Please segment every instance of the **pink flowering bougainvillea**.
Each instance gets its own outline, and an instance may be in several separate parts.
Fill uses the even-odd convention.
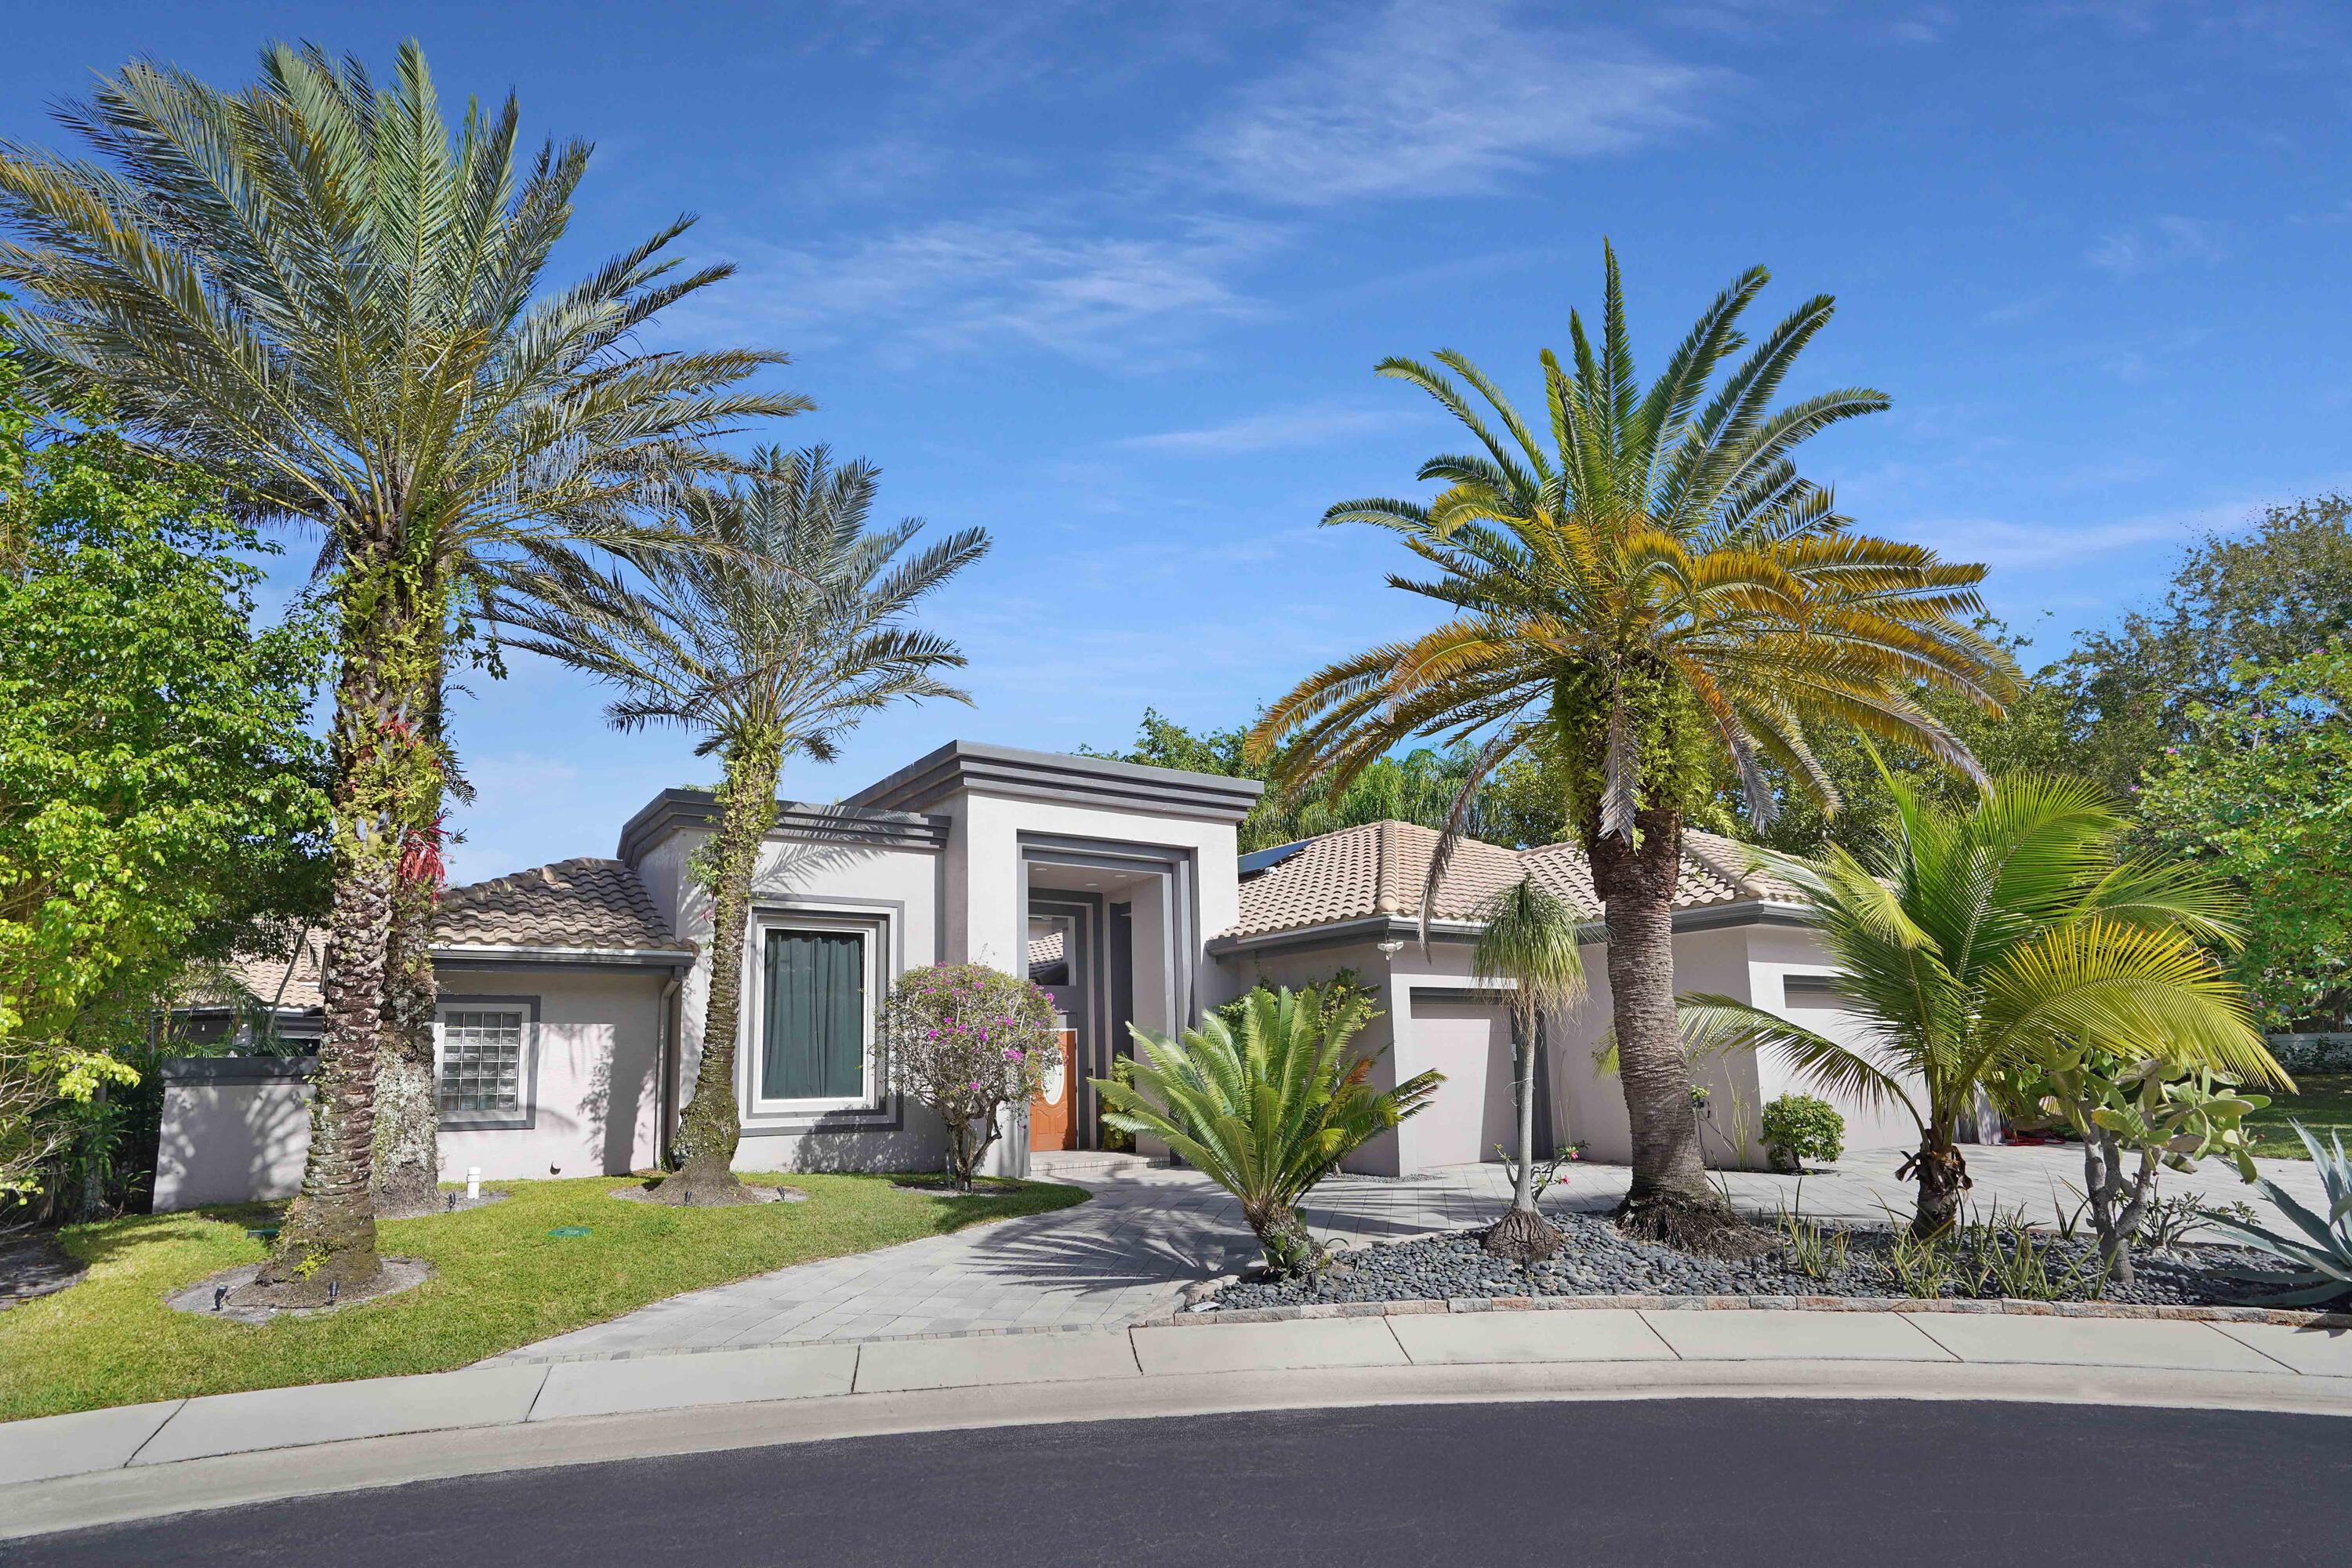
[[[945,1122],[949,1136],[948,1168],[960,1190],[970,1191],[974,1173],[999,1134],[1003,1110],[1025,1104],[1040,1089],[1059,1047],[1052,997],[1032,983],[978,963],[914,969],[898,979],[886,1004],[880,1044],[898,1089],[930,1108]]]

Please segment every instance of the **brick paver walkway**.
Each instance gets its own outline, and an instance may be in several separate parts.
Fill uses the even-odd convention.
[[[1257,1254],[1234,1201],[1198,1174],[1118,1156],[1083,1154],[1040,1159],[1038,1174],[1080,1183],[1095,1194],[1085,1205],[805,1265],[659,1301],[613,1321],[509,1352],[495,1362],[514,1363],[1012,1329],[1119,1327],[1170,1310],[1189,1283],[1250,1265]],[[1509,1198],[1507,1167],[1482,1163],[1400,1179],[1341,1176],[1318,1189],[1307,1217],[1318,1233],[1360,1243],[1475,1225],[1498,1214]],[[1795,1202],[1815,1216],[1873,1219],[1909,1214],[1910,1188],[1894,1179],[1900,1150],[1851,1150],[1834,1173],[1795,1178],[1737,1172],[1727,1177],[1735,1203],[1766,1215]],[[2065,1184],[2081,1182],[2080,1151],[2056,1148],[1972,1148],[1968,1152],[1979,1209],[2022,1210],[2043,1223],[2075,1203]],[[1545,1205],[1592,1210],[1612,1207],[1626,1188],[1625,1168],[1586,1164]],[[2227,1166],[2213,1165],[2193,1176],[2166,1175],[2167,1191],[2195,1190],[2210,1201],[2257,1200]],[[2265,1162],[2265,1169],[2307,1202],[2318,1193],[2315,1172],[2304,1162]]]

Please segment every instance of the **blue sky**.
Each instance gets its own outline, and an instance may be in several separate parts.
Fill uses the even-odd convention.
[[[796,358],[776,379],[821,405],[770,434],[879,462],[884,512],[991,530],[996,552],[933,604],[931,623],[966,646],[977,707],[907,710],[869,722],[831,768],[793,764],[785,793],[829,800],[952,736],[1052,748],[1126,742],[1146,703],[1200,726],[1236,721],[1318,663],[1426,623],[1423,608],[1380,583],[1397,552],[1380,534],[1316,527],[1332,500],[1408,489],[1419,458],[1454,443],[1439,416],[1370,370],[1382,354],[1461,348],[1531,404],[1537,353],[1598,301],[1601,237],[1615,240],[1647,366],[1738,268],[1769,265],[1767,312],[1825,289],[1842,307],[1790,392],[1864,382],[1890,393],[1894,410],[1815,442],[1809,466],[1865,527],[1990,563],[1992,605],[2054,655],[2072,635],[2156,594],[2182,542],[2274,501],[2352,484],[2352,336],[2343,295],[2352,242],[2352,20],[2335,4],[1843,5],[1790,0],[1522,6],[1463,0],[1439,5],[12,5],[0,69],[0,136],[52,140],[45,105],[142,52],[239,82],[266,37],[308,37],[385,62],[400,36],[421,37],[448,98],[519,91],[528,127],[598,142],[562,272],[578,272],[686,208],[704,215],[687,248],[742,272],[668,322],[660,342],[780,346]],[[612,847],[619,822],[657,787],[709,775],[678,734],[610,735],[598,691],[562,669],[522,660],[462,702],[457,738],[480,802],[461,815],[460,879]]]

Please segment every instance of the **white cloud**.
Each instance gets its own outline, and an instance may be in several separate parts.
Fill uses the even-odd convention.
[[[1234,281],[1243,266],[1282,244],[1284,234],[1271,226],[1221,219],[1181,222],[1162,237],[1080,233],[1049,218],[940,221],[828,247],[792,247],[747,241],[736,246],[742,269],[710,307],[725,310],[725,320],[680,310],[677,322],[688,331],[718,328],[740,336],[746,326],[833,337],[878,330],[926,349],[961,349],[1007,337],[1089,361],[1120,361],[1150,353],[1209,320],[1245,317],[1262,310]]]
[[[2227,534],[2240,531],[2262,510],[2259,502],[2241,500],[2199,507],[2171,509],[2100,522],[2071,526],[2049,521],[2021,522],[1990,519],[1950,519],[1913,523],[1898,530],[1900,535],[1934,547],[1948,560],[1979,562],[1998,573],[2060,565],[2154,544],[2184,544],[2212,532]]]
[[[2086,254],[2090,264],[2122,277],[2131,277],[2176,263],[2191,262],[2211,265],[2227,258],[2227,248],[2214,226],[2203,221],[2169,214],[2147,226],[2135,226],[2106,237]]]
[[[1310,405],[1271,410],[1208,426],[1164,431],[1125,437],[1110,444],[1123,449],[1177,454],[1227,454],[1286,449],[1317,445],[1369,432],[1391,429],[1412,421],[1415,416],[1402,410],[1360,409],[1326,405]]]
[[[1335,29],[1295,63],[1247,89],[1234,110],[1209,126],[1192,142],[1202,176],[1273,203],[1311,205],[1399,195],[1435,195],[1491,188],[1501,177],[1551,159],[1618,152],[1696,122],[1698,97],[1721,79],[1719,73],[1660,60],[1629,43],[1532,25],[1496,0],[1447,5],[1428,0],[1398,0],[1369,25]]]

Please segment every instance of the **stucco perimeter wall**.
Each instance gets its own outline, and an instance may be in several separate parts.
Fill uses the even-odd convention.
[[[315,1070],[315,1058],[169,1058],[163,1064],[163,1099],[152,1209],[160,1214],[205,1205],[291,1197],[299,1187],[309,1142],[310,1073]]]
[[[536,1005],[539,1021],[530,1078],[529,1126],[476,1129],[445,1125],[438,1140],[443,1181],[460,1181],[476,1166],[487,1180],[625,1173],[651,1167],[656,1159],[657,1081],[662,1021],[661,995],[668,975],[662,972],[580,965],[444,967],[437,972],[445,1007],[484,998]]]

